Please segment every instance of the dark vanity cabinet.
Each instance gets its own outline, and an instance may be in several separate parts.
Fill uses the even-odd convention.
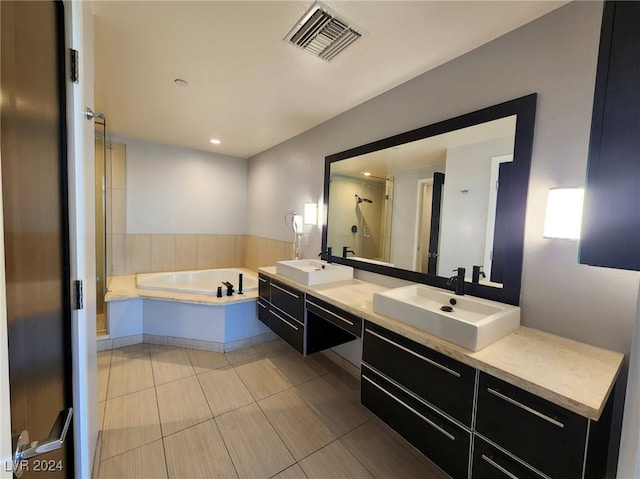
[[[320,299],[312,296],[290,285],[259,272],[259,289],[256,304],[257,317],[275,333],[288,343],[301,354],[306,355],[321,351],[354,340],[362,335],[362,319]]]
[[[270,286],[271,303],[268,309],[269,313],[270,328],[274,332],[302,354],[305,354],[304,347],[305,320],[304,301],[304,293],[281,282],[271,279]]]
[[[258,297],[256,301],[256,313],[259,320],[269,327],[270,327],[269,311],[268,310],[271,301],[270,290],[270,282],[268,277],[262,274],[258,274]]]
[[[494,464],[478,455],[474,458],[474,467],[481,471],[490,466],[494,468],[498,465],[518,477],[511,469],[512,465],[503,462],[506,451],[520,460],[520,466],[513,464],[516,468],[529,465],[529,477],[544,477],[574,479],[605,477],[608,448],[600,448],[599,444],[608,442],[608,427],[602,428],[603,423],[609,425],[608,410],[597,423],[574,413],[499,379],[481,372],[478,385],[477,413],[475,429],[476,435],[483,437],[484,448],[492,451]],[[485,477],[477,473],[473,477]]]
[[[585,264],[631,270],[640,270],[640,27],[640,2],[608,1],[604,6],[594,99],[585,198],[582,236],[580,250],[580,262]]]
[[[471,430],[476,374],[475,369],[458,362],[370,322],[365,322],[363,345],[363,360],[361,376],[361,403],[405,438],[446,472],[455,479],[468,477],[468,460],[472,434]]]
[[[363,360],[361,374],[361,402],[365,406],[455,479],[461,478],[578,479],[605,478],[612,404],[611,397],[599,422],[592,421],[506,382],[457,361],[370,322],[365,322],[363,341]]]

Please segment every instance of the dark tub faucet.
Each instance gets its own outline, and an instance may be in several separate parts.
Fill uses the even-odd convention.
[[[482,270],[483,266],[475,266],[474,264],[472,272],[472,282],[475,283],[479,283],[480,279],[480,277],[485,278],[486,278],[486,274]]]
[[[239,273],[238,284],[238,294],[242,295],[243,293],[243,273]]]
[[[465,269],[466,268],[460,267],[453,271],[457,271],[457,275],[450,277],[447,283],[448,286],[451,286],[454,281],[455,283],[455,291],[454,289],[456,295],[464,295]]]
[[[233,286],[230,282],[224,281],[221,283],[226,286],[227,290],[227,296],[232,296],[234,291]]]
[[[355,252],[347,247],[348,246],[344,246],[343,248],[342,255],[343,258],[347,258],[347,254],[349,253],[353,253],[351,254],[355,255]]]

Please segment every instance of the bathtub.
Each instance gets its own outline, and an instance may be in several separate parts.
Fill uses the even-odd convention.
[[[140,289],[172,291],[216,296],[218,287],[222,287],[222,294],[226,296],[226,287],[222,282],[230,282],[234,288],[234,295],[238,292],[239,280],[239,274],[243,274],[243,292],[250,292],[258,289],[258,280],[255,275],[245,270],[233,268],[223,269],[197,270],[163,273],[136,274],[136,286]]]

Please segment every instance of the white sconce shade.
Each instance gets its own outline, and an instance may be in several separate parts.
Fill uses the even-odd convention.
[[[584,193],[584,188],[553,188],[549,190],[545,219],[543,237],[548,238],[570,239],[575,240],[580,239],[580,234]]]
[[[318,208],[316,203],[305,203],[304,208],[304,224],[309,225],[317,225],[317,220],[318,216],[317,212]]]

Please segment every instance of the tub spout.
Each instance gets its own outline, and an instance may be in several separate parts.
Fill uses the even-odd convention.
[[[226,286],[227,290],[227,296],[232,296],[234,291],[233,286],[230,282],[224,281],[221,283]]]

